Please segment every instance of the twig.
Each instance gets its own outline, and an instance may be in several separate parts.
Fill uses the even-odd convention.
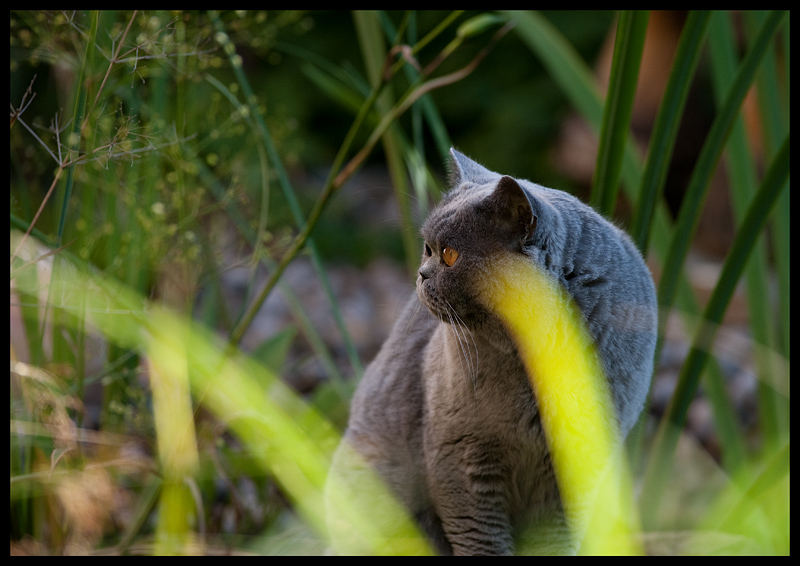
[[[101,83],[92,106],[92,111],[96,105],[103,90],[105,84],[115,63],[117,63],[120,52],[129,31],[135,19],[138,10],[134,10],[126,28],[121,37],[116,50],[110,62],[105,75]],[[86,121],[91,114],[91,110],[87,115],[85,121]]]
[[[53,192],[63,171],[63,168],[59,167],[49,189],[29,226],[11,257],[11,265],[19,252],[37,221],[45,206]]]
[[[32,102],[36,95],[36,93],[31,91],[33,84],[38,75],[34,75],[21,100],[19,109],[16,109],[11,105],[10,127],[13,127],[14,123],[29,106]],[[26,100],[29,95],[32,96],[26,105]]]
[[[45,149],[59,166],[61,165],[61,161],[51,150],[47,145],[25,122],[22,118],[18,116],[17,120],[32,135]]]
[[[400,53],[405,60],[415,68],[418,72],[422,72],[422,69],[419,63],[415,58],[411,46],[407,45],[396,45],[388,52],[381,75],[384,82],[388,82],[395,71],[392,66],[393,59],[395,54]]]
[[[421,97],[432,90],[460,81],[474,71],[501,38],[514,27],[515,22],[508,22],[495,34],[489,44],[480,51],[471,62],[461,69],[447,75],[427,81],[412,91],[388,114],[384,117],[384,121],[390,122],[396,119]],[[334,182],[333,191],[337,190],[355,171],[369,154],[388,125],[381,123],[374,131],[365,145],[351,160],[337,176]]]

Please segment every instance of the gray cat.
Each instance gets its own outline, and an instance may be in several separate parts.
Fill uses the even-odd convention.
[[[558,281],[579,306],[599,351],[614,400],[620,432],[626,436],[642,410],[652,374],[657,320],[656,298],[652,279],[643,259],[627,235],[571,195],[490,171],[453,149],[452,188],[431,213],[421,229],[425,244],[414,295],[409,301],[375,360],[370,365],[354,396],[348,428],[333,463],[332,476],[352,487],[353,498],[375,509],[374,494],[365,493],[364,467],[372,467],[406,509],[436,551],[443,554],[509,554],[515,552],[574,552],[533,392],[515,345],[498,318],[477,300],[476,280],[485,276],[487,263],[501,250],[524,255]],[[331,533],[340,552],[363,551],[344,542],[349,530],[340,526]],[[354,463],[345,442],[367,463]],[[331,524],[338,520],[336,505],[330,505]]]

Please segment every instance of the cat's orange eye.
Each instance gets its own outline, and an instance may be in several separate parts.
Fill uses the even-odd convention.
[[[450,247],[444,247],[442,254],[442,258],[447,266],[452,266],[458,258],[459,254],[456,250]]]

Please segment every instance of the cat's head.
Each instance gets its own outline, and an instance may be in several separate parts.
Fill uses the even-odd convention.
[[[451,167],[452,188],[428,217],[421,230],[424,241],[423,254],[417,280],[418,293],[423,303],[444,322],[458,319],[469,327],[480,326],[490,315],[478,299],[477,279],[487,277],[487,266],[493,257],[504,251],[532,256],[549,245],[550,239],[548,233],[558,214],[545,202],[530,195],[515,179],[492,172],[460,153],[451,149],[453,160]]]

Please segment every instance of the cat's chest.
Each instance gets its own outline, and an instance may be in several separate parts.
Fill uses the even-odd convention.
[[[531,386],[523,365],[512,344],[493,335],[489,337],[447,324],[441,324],[434,333],[426,352],[424,367],[424,376],[427,401],[432,417],[460,421],[467,421],[478,426],[490,427],[496,425],[500,427],[527,428],[537,412]]]

